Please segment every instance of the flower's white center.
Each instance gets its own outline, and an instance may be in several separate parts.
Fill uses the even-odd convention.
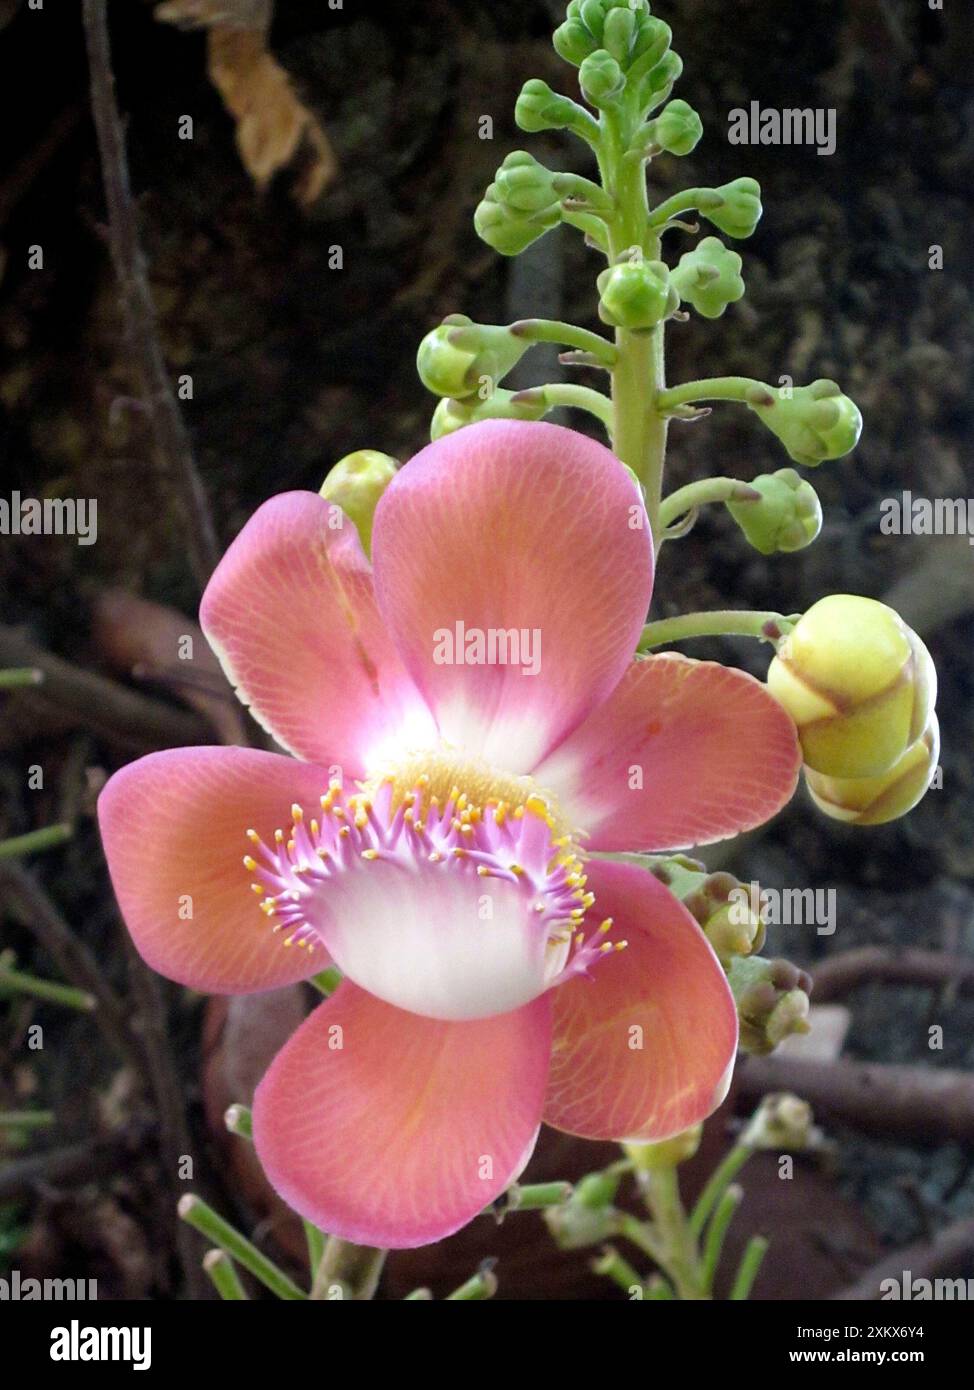
[[[479,763],[461,762],[448,753],[424,753],[392,766],[348,798],[336,782],[321,799],[321,814],[310,820],[295,805],[290,833],[277,832],[273,850],[248,831],[261,857],[245,859],[263,908],[287,944],[312,949],[320,943],[347,977],[384,1001],[427,1017],[460,1021],[515,1010],[569,976],[587,969],[596,955],[616,948],[604,940],[607,921],[586,942],[581,925],[594,904],[576,849],[551,798],[542,795],[529,778],[500,774]]]

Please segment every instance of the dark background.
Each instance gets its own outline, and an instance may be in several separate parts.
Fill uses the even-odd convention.
[[[0,996],[0,1108],[53,1107],[58,1124],[34,1138],[0,1133],[0,1260],[41,1276],[99,1277],[103,1296],[174,1296],[205,1291],[193,1273],[203,1242],[173,1227],[175,1197],[192,1185],[271,1244],[287,1236],[253,1173],[227,1176],[241,1155],[218,1121],[224,1104],[243,1095],[304,999],[208,1004],[155,981],[129,957],[90,814],[100,779],[130,757],[163,744],[245,736],[216,673],[201,670],[188,687],[171,654],[200,597],[189,555],[199,523],[154,443],[120,322],[89,99],[79,4],[49,0],[42,11],[0,3],[0,355],[0,493],[98,498],[98,544],[81,548],[68,538],[0,538],[0,666],[30,664],[39,647],[68,661],[57,686],[0,698],[0,838],[66,819],[76,826],[71,843],[1,872],[3,939],[22,967],[53,978],[85,978],[75,955],[57,952],[58,924],[86,944],[120,1005],[117,1023]],[[802,794],[766,834],[707,856],[769,886],[835,887],[839,927],[831,939],[791,927],[768,946],[804,964],[869,945],[925,948],[974,961],[972,552],[965,539],[881,536],[879,502],[906,489],[931,498],[971,496],[971,189],[974,184],[974,12],[952,0],[938,13],[919,0],[660,1],[686,69],[676,92],[700,110],[706,136],[690,157],[653,165],[654,194],[752,174],[764,187],[765,219],[742,251],[748,296],[715,324],[697,319],[668,333],[670,379],[741,373],[765,379],[835,377],[862,407],[866,430],[855,454],[814,474],[827,514],[823,537],[801,557],[760,558],[718,508],[663,555],[654,613],[730,605],[798,611],[828,591],[855,591],[892,601],[927,640],[940,670],[943,784],[905,822],[857,833],[818,817]],[[574,93],[574,75],[549,48],[562,6],[534,1],[315,4],[278,0],[269,47],[336,151],[338,177],[309,207],[300,200],[307,148],[261,192],[241,165],[231,119],[206,75],[206,36],[160,23],[140,0],[114,0],[110,12],[119,98],[162,346],[170,374],[191,373],[195,393],[182,409],[222,549],[262,499],[287,487],[314,487],[349,449],[373,446],[405,459],[424,442],[432,406],[413,369],[418,338],[449,311],[496,323],[537,312],[595,325],[595,258],[568,229],[548,236],[522,260],[499,259],[472,232],[472,210],[506,152],[525,146],[547,162],[590,173],[583,148],[517,131],[511,113],[521,82],[535,75]],[[885,1249],[920,1241],[974,1213],[971,1128],[860,1113],[828,1100],[821,1118],[835,1146],[785,1185],[757,1162],[738,1227],[776,1235],[757,1297],[822,1296],[850,1282]],[[970,1071],[974,1007],[958,978],[944,988],[865,981],[850,992],[849,1060]],[[521,1216],[498,1230],[485,1219],[440,1249],[394,1258],[384,1288],[393,1295],[425,1281],[443,1295],[485,1255],[499,1252],[502,1297],[588,1296],[606,1292],[587,1272],[588,1252],[556,1257],[537,1217]],[[746,478],[789,462],[753,416],[729,405],[695,427],[673,426],[668,484],[724,470]],[[755,98],[765,107],[835,106],[838,149],[729,146],[726,113]],[[603,1161],[599,1149],[548,1136],[527,1175],[573,1176]],[[687,648],[764,674],[767,650],[731,640]],[[740,1092],[710,1126],[707,1162],[718,1152]],[[42,1022],[44,1051],[25,1050],[26,1027]],[[179,1154],[194,1157],[194,1183],[175,1177]],[[30,244],[44,245],[44,271],[27,270]],[[44,767],[44,790],[27,789],[29,766]],[[930,245],[943,246],[944,270],[927,269]],[[943,1050],[928,1049],[929,1025],[944,1026]],[[176,138],[184,114],[193,115],[194,139]],[[519,382],[544,379],[532,355]],[[124,707],[125,690],[154,701],[149,706]],[[112,679],[113,687],[86,687],[85,672]],[[494,139],[477,137],[483,115],[493,119]]]

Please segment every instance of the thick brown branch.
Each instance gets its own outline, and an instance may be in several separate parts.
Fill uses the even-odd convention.
[[[130,690],[104,677],[87,671],[37,646],[28,638],[13,628],[0,626],[0,667],[30,666],[43,672],[42,684],[24,688],[7,698],[48,710],[65,711],[93,733],[111,743],[131,751],[152,751],[164,747],[213,742],[215,734],[208,722],[199,716]]]
[[[974,1075],[944,1068],[873,1064],[845,1061],[823,1063],[776,1055],[749,1058],[739,1070],[739,1096],[749,1105],[770,1092],[791,1091],[809,1102],[817,1114],[828,1115],[861,1130],[889,1135],[895,1134],[928,1141],[951,1140],[966,1144],[974,1143]]]
[[[836,1300],[878,1300],[881,1296],[881,1282],[891,1278],[901,1284],[907,1271],[914,1282],[919,1279],[932,1279],[959,1273],[974,1254],[974,1218],[964,1218],[939,1231],[931,1241],[920,1242],[895,1252],[874,1266],[854,1283],[834,1296]]]
[[[814,995],[816,1003],[842,998],[857,986],[873,981],[939,989],[951,987],[965,994],[974,994],[974,958],[942,952],[913,949],[896,952],[877,946],[841,953],[826,960],[816,967],[814,973]]]
[[[220,554],[209,505],[194,459],[191,443],[169,379],[160,343],[155,309],[140,241],[135,204],[131,191],[122,125],[116,101],[105,0],[84,0],[83,9],[86,44],[89,58],[92,109],[97,135],[109,222],[108,236],[130,348],[141,378],[144,407],[165,480],[177,490],[184,515],[190,560],[201,590],[217,564]]]

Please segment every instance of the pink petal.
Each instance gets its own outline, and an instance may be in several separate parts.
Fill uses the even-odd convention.
[[[588,847],[597,850],[662,850],[712,842],[763,823],[784,806],[795,791],[801,760],[794,723],[761,682],[737,670],[668,653],[632,663],[611,698],[539,766],[534,777],[559,798],[568,820],[589,833]]]
[[[354,1242],[392,1248],[413,1247],[439,1240],[465,1225],[510,1185],[526,1164],[538,1131],[549,1057],[551,1008],[547,996],[515,1012],[483,1020],[445,1023],[398,1010],[346,981],[306,1021],[279,1054],[255,1093],[253,1120],[257,1152],[270,1182],[291,1207],[323,1230]]]
[[[576,432],[543,423],[490,421],[467,427],[430,445],[406,465],[384,494],[376,513],[373,550],[378,601],[404,660],[434,712],[444,739],[513,772],[526,772],[614,688],[632,655],[646,614],[652,583],[652,542],[641,501],[627,472],[608,450]],[[519,652],[504,648],[497,635],[517,629]],[[484,659],[473,663],[478,635],[484,644]]]
[[[251,827],[272,843],[275,828],[290,824],[290,805],[297,800],[316,801],[328,783],[326,771],[271,753],[228,747],[197,747],[156,752],[122,768],[108,782],[98,801],[99,823],[112,880],[125,922],[141,955],[156,971],[202,992],[237,993],[266,990],[300,980],[329,964],[325,952],[287,949],[260,908],[243,861],[251,847],[245,833]]]
[[[339,509],[314,493],[292,492],[274,497],[258,510],[232,544],[209,583],[201,604],[201,624],[238,694],[277,741],[297,756],[342,770],[346,778],[360,777],[383,756],[384,744],[403,733],[410,743],[427,743],[435,733],[429,713],[394,650],[376,609],[370,569],[354,527]]]
[[[711,1114],[725,1096],[737,1045],[737,1012],[726,978],[700,928],[680,902],[648,872],[630,865],[593,860],[589,865],[589,885],[596,897],[595,913],[615,920],[607,940],[628,940],[626,950],[608,955],[593,966],[589,978],[578,977],[554,990],[554,1044],[544,1120],[557,1128],[592,1139],[662,1139],[680,1132]]]

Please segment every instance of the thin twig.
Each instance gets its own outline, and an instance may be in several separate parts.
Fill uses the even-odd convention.
[[[105,0],[83,0],[84,25],[90,72],[91,101],[98,142],[108,217],[108,241],[118,283],[127,336],[141,377],[144,409],[164,475],[178,491],[187,532],[189,557],[200,589],[206,584],[219,559],[220,553],[208,500],[197,469],[188,432],[172,388],[160,342],[157,319],[139,236],[137,215],[130,184],[123,129],[116,100]]]
[[[91,1139],[5,1163],[0,1171],[0,1204],[31,1198],[40,1187],[54,1188],[71,1183],[92,1181],[102,1176],[115,1176],[145,1143],[151,1130],[146,1124],[134,1123],[102,1139]]]
[[[16,861],[0,861],[0,892],[13,917],[32,934],[55,963],[63,976],[98,1002],[92,1017],[114,1050],[129,1062],[138,1060],[130,1035],[127,1009],[103,974],[92,952],[79,938],[32,873]]]

